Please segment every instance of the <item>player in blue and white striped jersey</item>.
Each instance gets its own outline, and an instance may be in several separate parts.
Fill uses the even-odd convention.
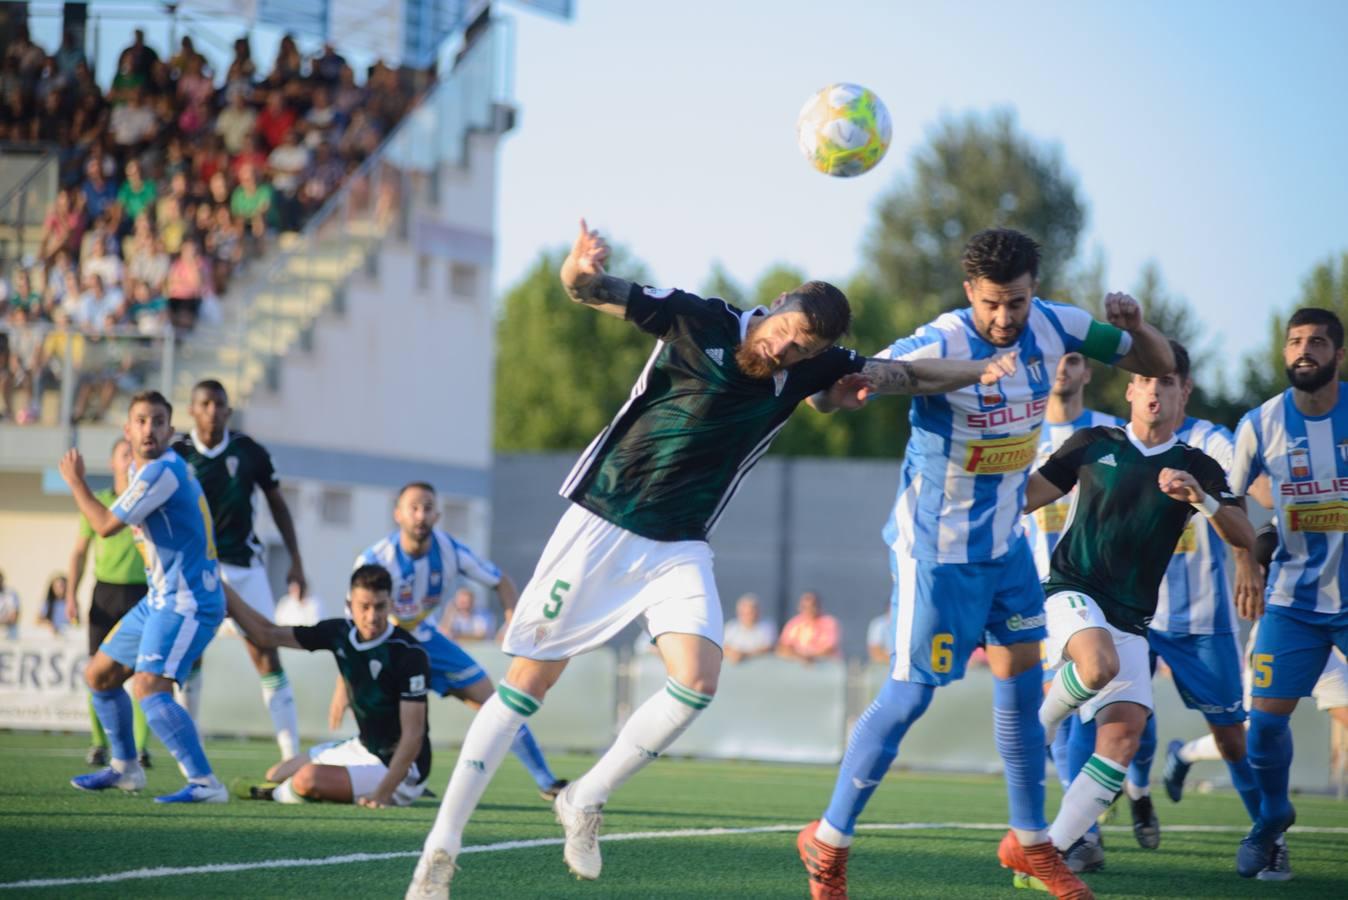
[[[1251,554],[1237,554],[1236,603],[1243,616],[1263,616],[1251,661],[1254,686],[1248,738],[1249,757],[1261,795],[1258,819],[1238,850],[1237,872],[1251,878],[1270,865],[1279,838],[1296,818],[1287,791],[1293,743],[1289,719],[1300,697],[1309,695],[1323,670],[1332,646],[1348,652],[1348,607],[1344,605],[1343,584],[1348,578],[1348,559],[1344,552],[1344,534],[1348,529],[1348,394],[1337,377],[1344,360],[1344,328],[1338,316],[1325,309],[1301,308],[1289,318],[1283,352],[1290,389],[1249,411],[1238,426],[1231,475],[1232,490],[1244,494],[1261,473],[1269,475],[1279,540],[1265,583]]]
[[[513,613],[518,595],[513,581],[490,561],[483,559],[436,525],[440,515],[433,486],[417,481],[400,489],[393,516],[399,528],[358,555],[353,568],[372,563],[387,569],[393,581],[391,621],[417,637],[430,658],[431,689],[443,697],[451,694],[476,711],[495,692],[491,679],[475,659],[436,627],[461,577],[496,590],[508,621]],[[545,799],[551,799],[568,783],[555,777],[527,724],[520,727],[511,748],[529,772]],[[345,708],[344,681],[338,680],[332,704],[334,710]]]
[[[891,679],[856,725],[831,802],[811,841],[835,848],[848,846],[859,813],[892,763],[903,734],[924,713],[936,687],[961,678],[970,652],[983,640],[995,678],[994,716],[997,747],[1005,763],[1012,827],[998,852],[1003,864],[1074,893],[1086,890],[1066,869],[1048,841],[1044,807],[1044,731],[1037,715],[1042,697],[1040,643],[1044,636],[1044,597],[1021,522],[1026,482],[1039,450],[1040,432],[1060,358],[1073,352],[1136,372],[1160,376],[1175,365],[1166,339],[1144,321],[1137,301],[1118,293],[1105,298],[1108,323],[1096,321],[1085,310],[1036,298],[1039,252],[1032,238],[1010,229],[990,229],[972,236],[962,258],[968,307],[942,315],[878,355],[893,360],[984,359],[1011,349],[1017,354],[1017,370],[991,387],[980,385],[913,399],[910,411],[911,430],[895,508],[884,529],[895,585],[896,651]]]

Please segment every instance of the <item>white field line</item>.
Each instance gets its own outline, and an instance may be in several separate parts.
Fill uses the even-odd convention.
[[[266,869],[316,867],[419,857],[420,850],[377,853],[357,853],[318,858],[265,860],[180,867],[146,868],[82,877],[34,879],[0,884],[0,890],[45,888],[63,886],[103,884],[134,880],[215,874]],[[799,831],[803,824],[782,824],[758,827],[689,829],[621,833],[600,836],[604,842],[711,837]],[[919,831],[942,830],[1006,831],[1005,823],[939,823],[858,824],[858,831]],[[561,846],[562,838],[543,838],[464,846],[460,855],[554,846]],[[1244,834],[1249,829],[1235,826],[1171,825],[1164,828],[1167,833],[1217,833]],[[1348,827],[1311,827],[1293,826],[1296,833],[1348,835]],[[1131,831],[1131,826],[1107,826],[1106,830],[1120,832]]]

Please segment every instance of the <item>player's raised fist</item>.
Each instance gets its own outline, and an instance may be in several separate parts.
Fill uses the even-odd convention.
[[[563,266],[563,276],[569,283],[578,285],[583,284],[604,273],[604,267],[611,249],[598,231],[590,229],[583,218],[579,221],[579,230],[569,255]]]
[[[1141,306],[1138,301],[1126,293],[1120,292],[1113,292],[1106,295],[1105,302],[1105,312],[1107,321],[1116,327],[1126,331],[1132,331],[1141,327],[1143,321]]]
[[[1176,500],[1187,503],[1195,503],[1202,502],[1206,495],[1192,474],[1182,470],[1171,468],[1163,468],[1158,476],[1158,485],[1161,491]]]
[[[827,391],[828,402],[833,407],[838,409],[855,410],[862,407],[870,393],[871,385],[866,377],[858,373],[853,373],[844,376],[833,383]]]
[[[1000,378],[1015,374],[1017,367],[1017,351],[1012,351],[990,359],[984,372],[980,379],[981,383],[985,386],[994,385]]]
[[[70,448],[62,457],[58,465],[59,471],[64,481],[69,485],[73,486],[77,483],[83,481],[85,476],[85,466],[81,453],[75,448]]]

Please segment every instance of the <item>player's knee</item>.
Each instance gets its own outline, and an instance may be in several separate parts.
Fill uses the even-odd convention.
[[[1076,674],[1086,688],[1093,691],[1100,691],[1119,673],[1119,658],[1110,648],[1083,655],[1076,663]]]
[[[131,691],[136,700],[141,701],[154,694],[167,692],[172,690],[171,683],[160,676],[144,672],[137,672],[131,679]]]
[[[695,672],[687,679],[675,679],[691,690],[710,697],[715,695],[718,686],[719,672]]]
[[[312,765],[305,765],[296,772],[291,778],[291,788],[297,795],[311,799],[317,799],[320,792],[316,768]]]

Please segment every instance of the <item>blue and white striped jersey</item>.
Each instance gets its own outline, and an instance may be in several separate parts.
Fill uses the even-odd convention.
[[[1291,388],[1244,415],[1237,429],[1231,476],[1231,488],[1242,495],[1260,474],[1269,474],[1280,541],[1270,566],[1266,592],[1266,603],[1314,613],[1335,614],[1345,610],[1341,591],[1345,578],[1344,532],[1348,530],[1348,392],[1340,382],[1338,401],[1329,415],[1307,418],[1296,408]]]
[[[910,413],[911,435],[904,460],[895,508],[885,527],[884,539],[897,553],[925,561],[956,563],[993,560],[1005,554],[1020,535],[1025,488],[1030,468],[1038,453],[1040,428],[1059,359],[1069,351],[1113,364],[1132,348],[1132,335],[1095,320],[1083,309],[1034,298],[1026,326],[1014,347],[1019,351],[1017,372],[990,388],[977,384],[951,393],[913,397]],[[992,346],[977,333],[969,307],[943,315],[875,356],[882,359],[987,359],[1012,348]]]
[[[1191,517],[1176,548],[1158,592],[1158,606],[1150,624],[1152,629],[1181,634],[1227,634],[1236,631],[1236,620],[1227,546],[1205,515]],[[1230,474],[1234,448],[1233,437],[1224,426],[1189,416],[1175,434],[1178,440],[1207,454]]]
[[[1041,580],[1047,579],[1052,554],[1066,525],[1071,507],[1074,488],[1072,492],[1024,517],[1023,523],[1034,557],[1036,570]],[[1123,427],[1125,423],[1113,415],[1087,409],[1073,421],[1062,423],[1045,422],[1040,433],[1037,456],[1033,468],[1039,468],[1075,431],[1096,426],[1108,426]]]
[[[476,555],[473,551],[439,528],[434,528],[428,552],[416,559],[407,555],[400,544],[400,533],[396,530],[367,549],[357,557],[353,569],[366,564],[382,565],[390,574],[393,584],[391,617],[395,624],[424,638],[417,632],[422,623],[439,610],[460,575],[488,587],[494,587],[500,582],[501,572],[494,564]],[[426,626],[432,628],[436,622],[433,618]]]
[[[224,615],[225,599],[220,583],[211,515],[206,499],[192,470],[176,452],[169,448],[159,457],[132,471],[129,486],[110,508],[113,514],[133,529],[137,544],[145,560],[148,586],[147,601],[153,609],[169,608],[180,615]]]

